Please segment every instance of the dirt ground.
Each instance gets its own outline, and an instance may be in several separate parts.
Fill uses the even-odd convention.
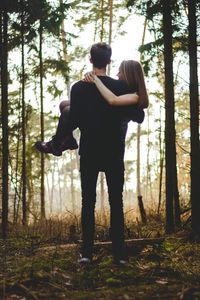
[[[93,299],[123,299],[127,300],[132,299],[161,299],[200,300],[200,244],[188,242],[175,236],[169,238],[165,238],[164,242],[160,244],[148,245],[133,245],[128,248],[129,256],[129,263],[125,266],[118,266],[113,263],[110,250],[104,247],[99,247],[96,251],[93,263],[88,266],[81,266],[77,261],[79,257],[79,245],[65,245],[64,247],[57,244],[47,245],[42,244],[35,239],[21,240],[17,240],[11,239],[6,242],[1,241],[1,245],[0,257],[1,261],[0,268],[0,299],[8,300],[21,299],[43,299],[47,300],[66,299]]]

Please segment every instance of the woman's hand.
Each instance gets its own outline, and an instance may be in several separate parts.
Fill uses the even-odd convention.
[[[91,83],[94,83],[97,78],[97,77],[94,72],[90,71],[92,72],[86,72],[88,73],[84,74],[84,78],[83,81]]]

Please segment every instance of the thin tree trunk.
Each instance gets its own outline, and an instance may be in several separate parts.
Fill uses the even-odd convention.
[[[31,205],[34,201],[34,186],[32,172],[33,174],[33,167],[34,161],[30,159],[29,166],[29,175],[27,179],[27,195],[28,193],[27,198],[27,224],[29,223],[30,213],[32,212],[31,209]],[[30,142],[31,136],[28,135],[28,142]],[[28,118],[29,117],[25,118],[28,119]]]
[[[176,141],[175,143],[174,160],[175,160],[174,167],[174,218],[176,228],[181,226],[181,215],[180,206],[179,195],[178,184],[177,167],[176,147]],[[174,80],[175,86],[177,82],[178,73],[178,69],[180,64],[180,60],[177,67],[177,72]],[[175,138],[176,140],[176,136],[175,134]]]
[[[162,135],[162,130],[161,113],[161,106],[160,109],[160,120],[159,137],[160,157],[160,161],[159,172],[160,176],[159,174],[159,189],[158,204],[158,208],[157,212],[159,216],[160,213],[160,210],[162,198],[162,190],[163,174],[164,158],[163,154],[163,150]]]
[[[113,17],[113,0],[109,0],[109,38],[108,43],[111,47],[112,41],[112,33]],[[109,64],[108,67],[108,75],[110,75],[111,64]]]
[[[157,212],[159,216],[160,212],[160,211],[162,199],[162,189],[163,175],[164,159],[162,156],[160,159],[160,169],[159,184],[159,193],[158,206],[158,210]]]
[[[180,227],[181,226],[180,211],[179,193],[178,186],[177,169],[176,164],[176,149],[175,151],[175,155],[174,153],[175,157],[174,170],[174,219],[175,225],[176,227]]]
[[[54,190],[55,184],[55,171],[56,161],[54,158],[54,163],[52,171],[51,186],[50,202],[51,209],[51,213],[53,213],[54,209],[54,205],[55,203],[54,198],[55,194]]]
[[[93,42],[94,44],[95,42],[98,28],[98,19],[95,20],[94,29]]]
[[[4,239],[7,237],[8,231],[8,203],[9,199],[8,190],[8,179],[9,181],[8,174],[8,63],[7,65],[8,59],[8,53],[7,46],[8,42],[7,39],[8,17],[6,6],[6,2],[3,1],[4,8],[0,15],[1,17],[1,35],[0,37],[1,41],[0,45],[1,53],[1,91],[2,113],[2,235]]]
[[[69,63],[69,59],[67,49],[66,33],[65,28],[65,22],[64,24],[65,18],[64,13],[62,13],[61,31],[61,40],[63,52],[63,58],[65,62]],[[69,98],[70,90],[70,81],[68,80],[66,84],[66,90],[64,91],[66,95],[67,98]],[[60,5],[63,5],[63,0],[58,0],[60,1]]]
[[[43,102],[43,63],[42,52],[43,34],[43,29],[41,24],[40,23],[39,34],[39,44],[40,42],[39,48],[39,52],[40,70],[40,98],[41,110],[40,115],[41,133],[41,140],[44,141],[44,121]],[[41,153],[41,219],[45,219],[45,202],[44,183],[44,176],[45,166],[44,157],[44,153]]]
[[[145,211],[143,202],[141,192],[140,175],[140,143],[141,129],[140,124],[138,124],[137,133],[137,192],[138,204],[141,220],[143,224],[146,224],[147,220],[146,219],[146,213]]]
[[[140,142],[141,130],[141,126],[142,125],[138,124],[137,129],[137,191],[138,205],[142,222],[143,223],[145,224],[147,220],[146,219],[146,214],[143,203],[141,192],[141,186],[140,169],[140,164],[141,166],[140,157]],[[141,44],[143,45],[144,44],[146,29],[147,23],[147,19],[145,19],[143,31],[142,40]],[[140,58],[142,61],[142,54]]]
[[[146,174],[146,198],[147,200],[149,196],[151,200],[152,200],[152,196],[151,198],[150,195],[152,195],[151,186],[150,169],[151,171],[150,162],[150,132],[149,115],[149,108],[147,111],[147,160],[146,165],[147,163]]]
[[[52,203],[51,190],[49,180],[49,176],[46,176],[47,188],[47,194],[49,201],[49,207],[50,215],[52,215]]]
[[[21,60],[22,75],[21,79],[22,91],[22,225],[26,225],[27,220],[26,211],[26,195],[27,183],[26,164],[26,130],[25,101],[25,67],[24,60],[25,62],[24,55],[24,17],[23,4],[23,0],[21,0],[21,10],[22,8],[21,17],[21,53],[22,57],[21,55],[22,62]]]
[[[109,42],[108,40],[109,44],[110,46],[112,43],[112,33],[113,17],[113,0],[109,0]]]
[[[22,184],[21,186],[20,184],[18,194],[19,194],[16,210],[16,224],[18,222],[19,214],[21,200],[22,190]],[[20,183],[22,180],[22,178],[20,178]]]
[[[101,0],[100,12],[101,14],[100,18],[101,22],[100,37],[100,41],[103,41],[104,37],[104,0]]]
[[[173,162],[174,156],[173,152],[175,142],[174,119],[174,94],[173,71],[173,64],[172,41],[172,28],[171,5],[171,0],[163,0],[163,23],[164,45],[164,54],[165,76],[165,99],[166,103],[165,118],[166,122],[165,127],[165,133],[166,149],[165,153],[166,167],[166,232],[171,234],[174,230],[174,208],[173,204],[174,186],[174,167],[173,169],[174,161]]]
[[[74,153],[70,152],[71,163],[70,168],[70,177],[71,181],[70,183],[71,197],[72,211],[75,216],[76,210],[75,200],[74,185],[74,174],[73,169],[74,171],[74,165],[73,154]]]
[[[19,197],[18,186],[18,176],[19,160],[19,153],[20,137],[20,129],[19,131],[20,123],[20,115],[19,117],[18,126],[17,137],[16,154],[16,160],[15,175],[16,185],[14,197],[14,201],[13,206],[14,204],[13,213],[13,222],[16,223],[17,223],[17,217],[16,213],[17,203],[17,198],[19,199],[20,195]],[[20,106],[19,104],[19,108],[20,110]]]
[[[67,51],[66,35],[66,33],[64,23],[64,14],[62,13],[61,31],[61,39],[63,51],[63,57],[66,62],[68,62],[69,61]],[[60,1],[60,5],[63,5],[63,0],[58,0]]]
[[[61,180],[61,175],[60,177],[61,173],[60,175],[59,165],[58,168],[58,180],[59,194],[59,201],[60,199],[59,204],[59,213],[62,213],[62,209],[63,203],[62,195]]]
[[[141,196],[141,186],[140,171],[140,142],[141,128],[140,124],[138,124],[137,129],[137,196]]]
[[[11,161],[12,163],[12,160],[9,154],[9,160],[8,158],[9,164],[9,166],[11,170],[10,177],[10,182],[11,182],[13,186],[13,190],[15,191],[13,198],[13,222],[16,223],[17,223],[16,214],[17,200],[17,198],[19,202],[20,200],[18,199],[21,199],[21,195],[20,195],[18,190],[18,186],[21,186],[21,181],[22,180],[18,181],[18,174],[16,174],[16,169],[12,172],[13,167]],[[14,164],[16,164],[17,158],[15,162],[14,160]]]
[[[200,186],[199,182],[200,174],[200,156],[199,133],[199,106],[198,85],[197,48],[197,20],[196,13],[197,2],[196,0],[192,1],[188,1],[188,7],[189,29],[189,36],[188,40],[189,50],[190,76],[190,120],[191,142],[191,196],[192,218],[192,229],[194,233],[200,236]]]
[[[100,172],[100,211],[101,219],[104,220],[105,224],[106,222],[105,207],[104,202],[105,204],[105,195],[104,180],[104,173],[102,172]]]

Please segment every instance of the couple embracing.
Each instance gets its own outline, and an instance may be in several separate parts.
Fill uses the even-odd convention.
[[[82,202],[81,222],[82,226],[82,246],[80,263],[87,264],[92,261],[94,239],[95,221],[96,186],[99,172],[104,172],[106,178],[110,208],[110,232],[112,243],[112,251],[114,262],[118,264],[126,264],[128,258],[126,253],[124,241],[123,187],[124,183],[124,160],[125,140],[128,122],[131,120],[141,124],[144,118],[144,113],[143,109],[148,107],[148,97],[146,89],[142,67],[140,63],[133,60],[123,61],[119,68],[118,76],[119,80],[116,80],[106,75],[106,70],[111,58],[111,47],[105,43],[96,43],[91,47],[90,54],[90,61],[93,67],[93,71],[86,74],[84,80],[78,81],[72,86],[70,98],[70,107],[68,102],[64,101],[60,105],[61,113],[55,136],[48,142],[39,141],[34,145],[40,152],[49,153],[59,156],[66,149],[76,149],[78,146],[73,136],[72,131],[78,127],[81,133],[79,147]]]

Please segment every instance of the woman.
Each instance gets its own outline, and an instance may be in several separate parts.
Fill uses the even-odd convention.
[[[119,71],[117,75],[120,80],[125,80],[128,85],[130,90],[130,94],[123,95],[117,96],[108,89],[96,75],[92,72],[86,73],[84,80],[88,82],[93,82],[96,86],[104,98],[110,105],[117,106],[126,106],[136,104],[139,108],[143,109],[148,107],[149,103],[148,96],[144,79],[144,75],[143,70],[141,65],[138,61],[132,60],[128,60],[122,62],[119,68]]]
[[[121,106],[120,112],[122,117],[127,122],[131,120],[138,123],[142,123],[144,119],[144,114],[143,109],[147,108],[149,104],[148,96],[144,79],[144,75],[143,70],[141,65],[138,61],[132,60],[127,60],[122,62],[119,68],[118,76],[119,80],[124,80],[127,84],[131,93],[119,96],[118,96],[111,92],[93,72],[86,73],[84,80],[85,81],[95,84],[97,88],[109,105],[116,106]],[[69,110],[69,101],[62,101],[60,105],[61,117],[60,115],[59,123],[56,134],[53,139],[48,142],[37,141],[35,144],[36,149],[41,152],[46,153],[51,153],[56,156],[62,155],[62,152],[68,149],[72,150],[77,148],[78,146],[71,132],[65,133],[67,125],[67,121]],[[60,143],[59,151],[54,149],[53,145],[56,141],[57,147],[58,150],[58,144]]]

